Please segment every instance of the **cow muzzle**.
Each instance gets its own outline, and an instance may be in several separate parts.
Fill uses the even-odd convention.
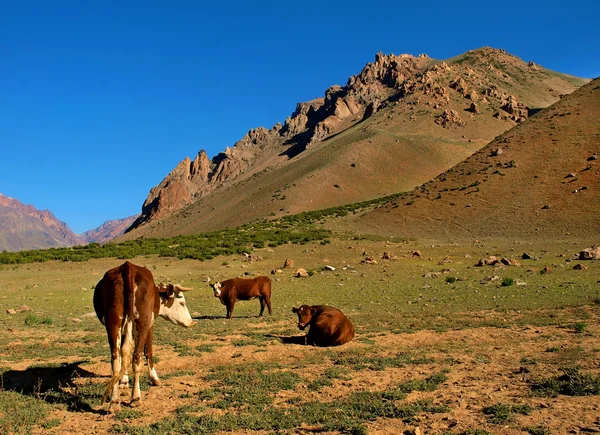
[[[306,328],[307,324],[305,323],[298,323],[298,327],[300,330],[304,330]]]

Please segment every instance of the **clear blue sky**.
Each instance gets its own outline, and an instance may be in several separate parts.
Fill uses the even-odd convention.
[[[442,60],[481,46],[492,46],[557,71],[590,78],[600,76],[600,2],[587,0],[573,3],[534,0],[515,3],[475,1],[383,2],[375,1],[217,2],[208,7],[197,1],[24,1],[2,2],[0,17],[0,193],[51,211],[79,234],[106,221],[138,213],[150,189],[161,181],[178,162],[204,148],[211,157],[235,143],[251,128],[283,122],[298,102],[320,97],[331,84],[344,84],[379,52],[423,54]]]

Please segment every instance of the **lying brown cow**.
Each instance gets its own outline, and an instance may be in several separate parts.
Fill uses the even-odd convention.
[[[306,336],[306,343],[310,345],[324,347],[342,345],[352,340],[355,333],[354,327],[350,320],[338,309],[334,307],[323,305],[315,305],[311,306],[303,305],[299,308],[292,308],[292,312],[297,313],[298,317],[298,326],[300,330],[304,330],[307,326],[311,326]]]
[[[235,278],[212,284],[214,291],[214,296],[219,298],[222,304],[226,306],[227,312],[226,317],[231,319],[236,300],[247,300],[259,298],[261,307],[259,317],[263,315],[265,304],[268,308],[269,314],[272,314],[271,303],[271,281],[269,277],[263,276],[253,278]]]
[[[127,369],[132,365],[134,378],[131,405],[136,406],[141,399],[139,377],[142,366],[141,356],[143,351],[147,359],[149,374],[153,385],[159,385],[160,381],[154,368],[152,342],[154,320],[160,316],[178,325],[189,327],[195,324],[190,315],[182,292],[189,290],[178,285],[164,284],[155,285],[151,272],[147,269],[133,264],[128,261],[122,265],[109,270],[95,287],[93,299],[94,308],[98,318],[106,327],[111,354],[112,378],[107,387],[103,400],[110,396],[110,411],[119,410],[119,380],[123,385],[128,383]]]

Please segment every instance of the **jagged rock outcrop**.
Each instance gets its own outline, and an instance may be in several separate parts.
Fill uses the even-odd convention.
[[[452,126],[464,127],[465,123],[456,111],[452,110],[446,109],[442,114],[436,117],[435,123],[440,125],[445,128],[449,128]]]
[[[501,109],[510,114],[510,119],[516,122],[521,122],[525,120],[528,116],[528,108],[523,104],[518,102],[515,97],[511,95],[505,101],[501,107]]]

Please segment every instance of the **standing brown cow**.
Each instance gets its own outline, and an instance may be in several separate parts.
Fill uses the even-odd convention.
[[[189,327],[196,323],[191,317],[182,291],[191,290],[172,284],[156,286],[149,270],[126,261],[123,265],[109,270],[95,287],[93,299],[94,308],[100,322],[105,325],[111,353],[112,377],[107,387],[103,400],[110,396],[110,411],[116,411],[120,408],[119,399],[119,380],[123,385],[128,383],[127,370],[131,364],[133,368],[134,382],[132,393],[131,406],[137,405],[141,399],[139,380],[142,363],[141,358],[142,352],[147,358],[149,374],[153,385],[159,385],[160,381],[154,367],[152,343],[154,319],[160,316],[178,325]]]
[[[300,330],[304,330],[307,326],[311,326],[306,336],[306,344],[313,345],[324,347],[342,345],[352,340],[355,334],[355,330],[353,325],[349,319],[338,309],[334,307],[323,305],[315,305],[311,306],[303,305],[299,308],[292,308],[292,311],[298,315],[298,326]]]
[[[220,282],[215,282],[212,286],[214,290],[214,296],[220,299],[221,303],[226,306],[227,312],[226,317],[231,319],[236,300],[247,300],[259,298],[261,307],[259,317],[262,317],[264,311],[265,305],[268,307],[269,314],[272,314],[271,303],[271,281],[269,277],[263,276],[253,278],[235,278]]]

